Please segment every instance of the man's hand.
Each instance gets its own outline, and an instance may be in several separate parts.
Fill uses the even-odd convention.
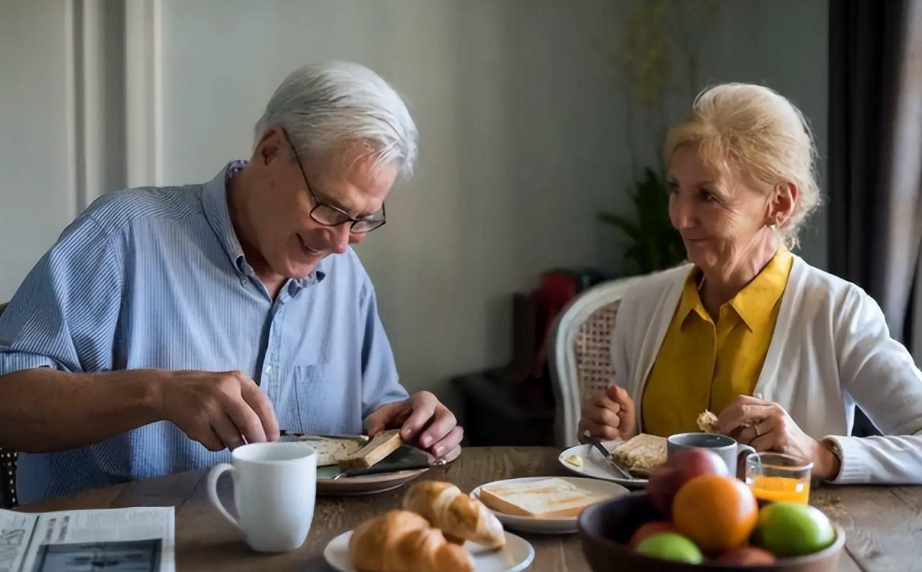
[[[217,373],[192,371],[163,371],[163,377],[158,378],[160,417],[173,423],[188,436],[213,451],[233,449],[246,443],[276,441],[279,437],[279,429],[272,405],[268,398],[248,376],[238,371]]]
[[[405,400],[386,404],[380,407],[366,418],[364,423],[368,434],[372,436],[385,429],[401,429],[401,438],[405,441],[414,441],[437,458],[451,462],[460,455],[461,449],[460,444],[463,437],[463,429],[458,425],[455,417],[431,392],[422,391],[414,394]]]

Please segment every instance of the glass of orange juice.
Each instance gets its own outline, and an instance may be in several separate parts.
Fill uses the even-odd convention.
[[[760,504],[771,502],[782,501],[807,504],[809,499],[812,463],[805,463],[789,455],[778,453],[761,453],[748,456],[746,460],[745,481]]]

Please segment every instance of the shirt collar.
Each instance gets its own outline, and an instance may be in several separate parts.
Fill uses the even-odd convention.
[[[203,186],[203,203],[204,215],[218,238],[225,252],[238,274],[255,277],[252,267],[247,262],[241,245],[234,229],[229,213],[227,194],[227,184],[231,177],[246,166],[247,160],[235,160],[230,162],[210,181]],[[302,289],[320,282],[325,278],[326,274],[323,269],[325,260],[321,260],[313,271],[306,277],[302,279],[290,279],[282,290],[287,289],[289,295],[293,297]]]
[[[702,319],[706,321],[712,321],[702,303],[698,289],[698,285],[701,273],[697,267],[693,267],[684,284],[683,291],[678,310],[678,315],[682,317],[682,330],[688,322],[690,316],[697,315]]]
[[[769,262],[758,275],[726,304],[738,315],[751,332],[765,324],[773,308],[784,292],[794,256],[782,245]],[[682,325],[683,329],[690,315],[695,314],[707,321],[713,321],[704,307],[700,297],[698,286],[702,271],[696,267],[689,273],[684,286],[677,314],[683,318]]]
[[[791,253],[782,245],[775,255],[757,276],[745,287],[732,298],[728,303],[752,331],[767,323],[772,309],[781,297],[785,289],[793,257]]]

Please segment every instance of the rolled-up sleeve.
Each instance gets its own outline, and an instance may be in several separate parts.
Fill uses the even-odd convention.
[[[362,348],[362,373],[363,417],[367,416],[382,405],[407,398],[408,394],[405,388],[400,384],[393,353],[377,311],[376,296],[371,282],[366,277],[360,296],[361,316],[364,320]]]
[[[117,250],[108,236],[90,215],[82,215],[69,226],[52,249],[44,255],[28,275],[0,318],[0,376],[27,369],[49,367],[72,372],[103,371],[112,369],[113,342],[119,313],[122,287],[121,266]]]

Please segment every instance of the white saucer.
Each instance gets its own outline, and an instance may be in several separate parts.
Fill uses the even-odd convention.
[[[647,478],[634,478],[628,479],[620,476],[615,471],[595,448],[584,444],[571,447],[563,451],[558,458],[560,464],[568,470],[580,476],[610,481],[632,489],[645,488],[647,483]],[[564,460],[572,454],[582,459],[582,467],[578,467]],[[610,450],[622,442],[620,441],[602,441],[603,445]]]
[[[491,509],[504,526],[525,532],[540,534],[571,534],[578,532],[578,517],[531,517],[511,515]],[[625,487],[614,483],[588,478],[564,477],[555,477],[573,484],[589,492],[612,498],[630,493]],[[480,489],[484,486],[519,483],[526,483],[539,480],[544,480],[549,477],[530,477],[504,480],[488,483],[474,489],[470,496],[479,500]]]
[[[472,554],[475,567],[473,572],[518,572],[527,568],[534,561],[535,552],[530,543],[516,535],[506,532],[506,546],[500,550],[492,551],[479,544],[468,542],[463,547]],[[334,538],[324,549],[324,557],[329,565],[341,572],[357,572],[352,566],[348,551],[348,543],[353,531],[349,531]]]

